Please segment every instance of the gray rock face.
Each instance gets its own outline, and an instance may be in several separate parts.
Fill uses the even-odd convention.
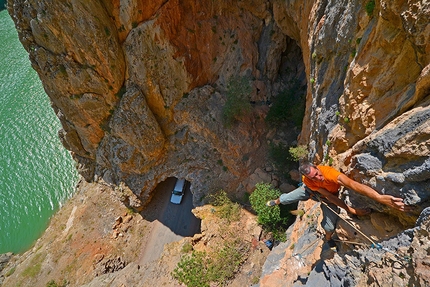
[[[285,282],[283,286],[408,286],[427,286],[430,281],[427,265],[428,261],[428,255],[426,249],[429,244],[429,239],[430,208],[425,208],[421,214],[414,228],[409,229],[374,245],[369,242],[356,244],[353,249],[345,249],[346,243],[338,243],[338,253],[323,248],[320,259],[313,264],[310,271],[307,275],[303,274],[298,277],[291,277],[294,266],[300,265],[300,261],[292,261],[287,265]],[[290,250],[288,242],[277,246],[267,259],[262,276],[273,277],[277,269],[285,268],[281,262],[286,258],[279,258]],[[308,241],[305,246],[294,246],[296,250],[307,249],[311,254],[313,249],[311,237],[305,235],[299,240],[303,242]],[[301,252],[301,263],[305,264],[307,255]],[[261,286],[267,286],[263,278]]]
[[[429,149],[428,134],[428,125],[430,118],[430,109],[428,106],[409,111],[381,129],[355,144],[352,149],[344,153],[342,157],[351,159],[351,163],[347,167],[350,175],[367,183],[382,193],[396,196],[404,198],[409,205],[425,206],[425,202],[429,201],[429,196],[426,192],[426,187],[429,183],[429,157],[427,151]],[[381,210],[370,201],[367,203],[377,210]],[[415,214],[418,215],[421,209],[417,208]]]

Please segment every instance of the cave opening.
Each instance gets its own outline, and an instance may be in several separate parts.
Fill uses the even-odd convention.
[[[296,41],[286,36],[286,49],[281,53],[277,78],[274,85],[270,107],[266,117],[268,128],[276,131],[269,140],[268,145],[268,157],[271,163],[274,168],[274,172],[279,179],[274,187],[278,189],[283,193],[287,193],[296,188],[301,181],[301,177],[298,171],[298,163],[297,153],[303,150],[299,146],[298,140],[302,127],[306,105],[306,101],[307,81],[302,51]],[[297,209],[298,203],[292,203],[292,204],[280,206],[280,216],[287,220],[278,228],[286,229],[294,222],[295,216],[291,216],[292,211]],[[297,150],[297,152],[293,152],[292,148]]]
[[[298,161],[296,155],[291,153],[290,148],[298,146],[298,138],[300,134],[305,113],[307,84],[304,61],[301,48],[297,45],[296,41],[286,36],[286,49],[281,53],[278,73],[278,77],[276,81],[276,89],[272,95],[270,108],[265,119],[269,127],[277,131],[270,140],[269,145],[269,157],[275,167],[282,182],[286,182],[292,185],[296,185],[300,180],[300,176],[291,173],[298,168]]]

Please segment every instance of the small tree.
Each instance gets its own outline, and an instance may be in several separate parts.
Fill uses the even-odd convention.
[[[236,120],[247,113],[251,110],[251,106],[249,100],[249,94],[252,92],[252,88],[250,84],[250,80],[248,76],[241,77],[237,76],[231,78],[228,83],[227,88],[227,100],[223,109],[223,120],[226,127],[231,127]]]
[[[308,152],[307,147],[303,145],[300,145],[296,147],[291,147],[290,146],[289,151],[291,158],[295,161],[299,161],[307,158]]]
[[[226,219],[229,223],[234,221],[238,221],[240,219],[241,207],[238,203],[233,202],[227,195],[228,194],[222,189],[217,192],[213,194],[209,195],[209,203],[216,207],[217,207],[217,214],[219,214],[220,218],[222,218]]]
[[[219,245],[214,252],[209,253],[205,252],[194,251],[190,254],[183,256],[177,266],[172,273],[172,276],[179,282],[184,284],[189,287],[207,287],[212,286],[211,282],[215,283],[215,286],[224,286],[229,280],[235,276],[241,265],[244,261],[249,248],[247,244],[236,237],[232,239],[228,239]]]
[[[277,198],[282,194],[279,190],[272,188],[270,184],[266,183],[258,183],[254,191],[250,196],[250,202],[252,207],[257,214],[257,219],[259,224],[263,225],[268,231],[273,232],[274,238],[280,241],[285,240],[285,228],[284,226],[288,221],[290,217],[288,213],[283,216],[282,217],[280,205],[270,207],[266,206],[266,202]]]
[[[210,279],[211,275],[208,267],[212,262],[205,252],[199,252],[195,251],[191,255],[183,256],[177,266],[172,273],[172,274],[175,279],[189,287],[210,287]]]

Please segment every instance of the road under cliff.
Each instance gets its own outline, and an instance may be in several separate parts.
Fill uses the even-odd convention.
[[[193,208],[192,199],[192,195],[189,189],[189,184],[186,189],[181,204],[177,205],[170,202],[170,198],[175,182],[176,178],[170,178],[160,183],[155,190],[155,194],[146,210],[142,212],[142,216],[147,220],[151,222],[151,228],[149,237],[142,252],[140,264],[142,265],[158,260],[162,252],[165,244],[176,241],[178,241],[184,237],[191,237],[195,234],[200,232],[200,219],[196,218],[191,211]]]

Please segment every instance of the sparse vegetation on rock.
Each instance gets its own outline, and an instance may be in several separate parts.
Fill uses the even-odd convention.
[[[250,81],[249,77],[245,76],[241,77],[237,76],[233,76],[228,82],[226,96],[227,100],[223,108],[223,119],[225,127],[230,127],[241,117],[247,113],[249,113],[251,108],[249,96],[251,91]]]

